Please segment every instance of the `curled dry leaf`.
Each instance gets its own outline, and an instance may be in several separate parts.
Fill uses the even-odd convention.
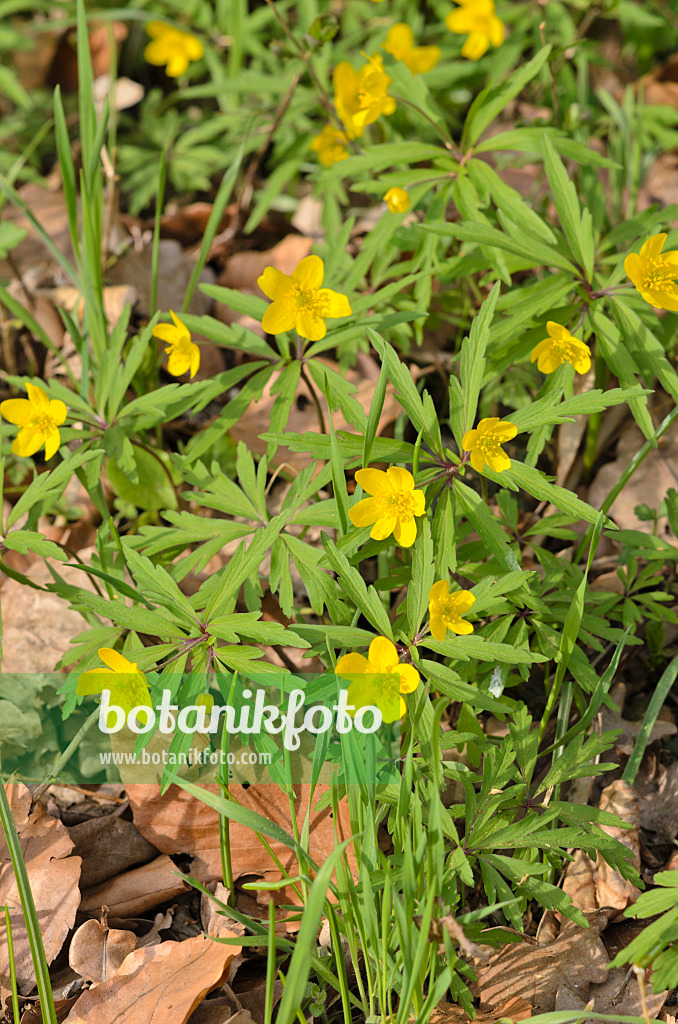
[[[599,805],[600,809],[617,815],[632,827],[628,829],[601,824],[601,829],[627,847],[633,855],[633,864],[636,869],[640,870],[640,815],[638,798],[631,786],[621,778],[612,782],[602,793]],[[619,909],[624,909],[638,898],[640,890],[617,871],[599,857],[596,864],[596,894],[599,907],[613,907]]]
[[[656,787],[656,791],[641,799],[640,804],[640,823],[643,829],[654,833],[656,844],[672,844],[678,835],[678,762],[673,762],[663,773]]]
[[[126,957],[115,976],[83,994],[67,1018],[67,1024],[157,1024],[184,1024],[208,993],[226,980],[230,964],[241,951],[241,947],[222,944],[204,936],[197,936],[181,942],[167,941],[155,946],[134,951]]]
[[[157,848],[168,854],[184,853],[192,856],[191,874],[203,882],[221,878],[221,864],[219,840],[219,814],[178,786],[170,786],[162,797],[158,785],[129,784],[127,790],[135,824],[143,836]],[[231,820],[230,825],[230,847],[234,878],[249,874],[278,880],[281,876],[264,848],[249,829]],[[240,805],[250,809],[277,824],[290,835],[292,830],[288,799],[281,789],[265,784],[253,784],[246,789],[239,785],[231,786],[231,792]],[[310,814],[310,855],[319,864],[323,863],[335,847],[335,828],[330,808]],[[310,785],[296,785],[295,789],[297,821],[302,828],[310,795]],[[286,869],[295,867],[296,859],[289,847],[269,839],[269,844]],[[340,804],[340,820],[336,823],[340,841],[351,835],[346,804],[344,799]],[[313,798],[315,804],[328,787],[319,784],[315,789]],[[215,785],[204,788],[218,795],[219,787]],[[348,847],[348,856],[352,857],[352,847]]]
[[[16,783],[6,788],[38,916],[47,963],[51,963],[60,951],[68,932],[74,923],[79,901],[80,857],[71,856],[73,844],[63,823],[48,815],[40,804],[31,809],[31,794],[25,786]],[[13,868],[4,836],[0,836],[0,904],[9,907],[18,985],[21,992],[27,994],[35,985],[35,977],[26,927]],[[9,986],[9,965],[4,913],[0,917],[0,978],[4,986]]]
[[[587,1000],[590,985],[603,983],[607,977],[606,965],[610,958],[599,936],[607,922],[607,915],[598,912],[587,916],[589,927],[585,929],[568,920],[563,923],[557,940],[545,947],[510,944],[492,956],[489,965],[478,970],[478,983],[482,1009],[497,1011],[510,998],[518,997],[527,1001],[537,1013],[554,1011],[556,994],[560,986],[566,986],[580,999]]]
[[[499,1020],[505,1018],[514,1022],[530,1018],[532,1014],[532,1007],[526,1000],[520,997],[510,997],[491,1011],[478,1010],[475,1019],[476,1024],[495,1024]],[[430,1024],[470,1024],[470,1018],[461,1006],[441,1001],[432,1012],[430,1019]]]
[[[97,983],[103,982],[115,974],[128,954],[136,948],[136,936],[128,930],[109,929],[106,924],[96,920],[87,920],[77,929],[72,939],[69,951],[69,963],[72,969],[86,981]]]
[[[68,829],[74,844],[74,854],[82,857],[81,889],[86,889],[99,884],[139,864],[147,863],[157,857],[158,852],[138,831],[133,823],[111,814],[105,814],[98,817],[90,818]]]
[[[87,891],[83,895],[80,907],[81,912],[98,914],[103,906],[109,907],[111,917],[125,918],[138,916],[146,911],[187,891],[189,887],[180,871],[168,856],[162,855],[148,864],[113,878]]]

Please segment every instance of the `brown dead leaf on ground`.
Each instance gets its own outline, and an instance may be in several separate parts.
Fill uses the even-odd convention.
[[[245,1009],[235,1011],[229,1000],[223,997],[218,997],[214,999],[205,1000],[189,1018],[188,1024],[257,1024]]]
[[[71,855],[73,844],[64,825],[46,813],[41,804],[31,808],[31,793],[22,783],[6,786],[8,797],[29,879],[40,926],[47,964],[51,964],[61,949],[69,930],[73,926],[80,899],[79,883],[81,858]],[[35,977],[26,927],[21,907],[21,901],[7,845],[3,836],[0,840],[0,904],[9,907],[18,985],[21,992],[27,994],[35,985]],[[4,915],[0,915],[0,978],[4,987],[10,985],[7,942]]]
[[[532,1005],[521,997],[510,997],[491,1010],[486,1011],[482,1010],[477,1011],[475,1021],[479,1024],[495,1024],[500,1018],[506,1018],[515,1022],[530,1018],[532,1014]],[[430,1024],[471,1024],[469,1016],[461,1006],[441,1001],[432,1012],[430,1019]]]
[[[640,822],[643,830],[655,833],[655,843],[660,844],[672,844],[678,835],[678,762],[673,762],[667,769],[661,769],[662,773],[653,791],[641,798],[640,803]]]
[[[69,828],[69,834],[74,844],[74,854],[82,857],[81,887],[86,890],[141,864],[147,863],[157,857],[159,852],[138,832],[133,823],[112,814],[105,814],[98,817],[91,818]]]
[[[260,399],[252,404],[229,431],[236,442],[243,440],[251,451],[258,455],[266,454],[267,444],[259,436],[269,421],[278,374],[268,382]],[[369,413],[380,371],[372,356],[358,352],[355,367],[341,374],[343,378],[356,386],[354,397],[368,415]],[[298,386],[297,399],[292,405],[286,431],[291,433],[320,432],[319,422],[315,406],[303,381]],[[285,464],[297,474],[312,462],[311,454],[291,451],[283,445],[278,446],[272,460],[273,465]],[[396,418],[401,407],[394,396],[393,386],[389,383],[386,390],[386,394],[377,432],[378,437]],[[354,432],[355,428],[349,423],[338,409],[332,413],[335,430]],[[339,365],[327,358],[320,361],[338,373]],[[320,398],[325,419],[327,415],[324,399]]]
[[[615,814],[632,827],[628,829],[607,825],[600,825],[601,830],[620,842],[630,850],[633,856],[633,866],[640,871],[640,821],[639,798],[630,785],[621,779],[617,779],[603,790],[599,804],[601,810]],[[596,863],[596,894],[599,907],[612,907],[622,910],[637,900],[641,892],[637,887],[599,857]]]
[[[71,941],[69,949],[69,966],[86,981],[98,983],[104,982],[115,974],[126,957],[136,948],[137,938],[133,932],[119,929],[110,929],[106,923],[96,920],[87,920],[77,929]]]
[[[130,784],[127,789],[135,825],[146,839],[166,854],[186,853],[192,856],[191,874],[203,882],[222,878],[219,838],[219,814],[174,784],[161,797],[159,786]],[[234,877],[251,874],[276,880],[281,877],[263,846],[255,840],[250,829],[230,821],[230,846]],[[291,835],[291,822],[287,797],[276,786],[253,784],[246,789],[236,785],[230,788],[238,803],[273,821]],[[310,821],[310,855],[318,863],[324,862],[335,846],[334,822],[329,808],[318,813],[312,813]],[[311,792],[309,785],[296,785],[294,789],[297,801],[297,819],[302,826]],[[282,844],[269,840],[271,847],[286,868],[295,866],[295,855]],[[343,800],[339,806],[343,817],[336,825],[341,841],[350,835],[346,804]],[[318,785],[313,795],[315,804],[327,787]],[[211,793],[220,793],[217,785],[205,786]]]
[[[653,533],[653,522],[640,521],[633,510],[637,505],[645,504],[658,510],[668,489],[678,487],[678,475],[675,468],[678,463],[678,423],[674,423],[659,441],[657,449],[652,449],[628,482],[609,510],[609,515],[621,529],[631,529],[646,533]],[[624,430],[617,445],[615,460],[602,465],[588,490],[587,501],[595,508],[599,508],[626,468],[645,442],[644,436],[636,425],[629,423]],[[657,536],[663,537],[668,522],[666,517],[661,517],[658,522]]]
[[[625,985],[623,983],[628,974],[627,968],[617,968],[609,971],[609,977],[601,984],[593,984],[589,991],[589,998],[593,1000],[593,1008],[596,1012],[619,1016],[628,1016],[645,1017],[637,977],[632,973]],[[646,983],[646,1001],[649,1018],[655,1019],[666,1001],[669,990],[655,994],[651,990],[650,986]],[[648,982],[650,976],[648,971]]]
[[[568,920],[563,922],[557,939],[548,946],[540,947],[511,944],[493,955],[488,965],[478,968],[478,983],[482,1009],[496,1012],[508,999],[518,997],[527,1001],[534,1009],[535,1013],[550,1012],[555,1008],[556,993],[561,986],[568,986],[573,993],[586,1002],[590,985],[603,983],[607,977],[608,954],[599,936],[609,919],[603,912],[586,915],[590,926],[585,929]]]
[[[626,692],[626,687],[623,682],[618,684],[610,691],[610,697],[620,710],[614,711],[605,705],[601,706],[600,715],[602,731],[621,730],[614,742],[615,749],[622,753],[630,755],[635,745],[642,725],[642,721],[628,721],[622,717]],[[653,726],[649,737],[648,744],[667,736],[674,735],[678,730],[674,722],[658,719]]]
[[[122,918],[139,916],[145,912],[188,891],[189,885],[184,881],[181,873],[169,856],[163,854],[145,865],[117,876],[83,893],[80,909],[82,913],[99,913],[104,906],[109,909],[111,917]]]
[[[139,1024],[183,1024],[209,993],[225,980],[231,963],[241,951],[241,947],[222,944],[204,936],[197,936],[181,942],[167,941],[155,946],[131,952],[124,960],[115,976],[84,993],[67,1018],[67,1024]]]
[[[575,853],[573,861],[568,864],[562,888],[565,893],[569,896],[576,907],[585,913],[595,912],[598,908],[596,896],[595,865],[584,850],[579,849]]]
[[[52,672],[60,657],[70,648],[70,640],[88,626],[86,620],[68,607],[64,600],[54,593],[34,589],[12,579],[6,577],[0,580],[0,604],[2,608],[3,632],[3,655],[1,668],[3,672]],[[55,568],[67,583],[75,584],[89,590],[95,590],[86,572],[57,563]],[[54,581],[44,561],[27,569],[26,574],[33,582],[43,585]]]

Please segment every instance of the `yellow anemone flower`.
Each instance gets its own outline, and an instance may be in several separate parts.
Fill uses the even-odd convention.
[[[419,684],[420,678],[418,671],[411,664],[400,664],[396,647],[389,639],[379,635],[370,643],[367,659],[359,653],[350,653],[340,658],[335,667],[335,675],[350,680],[346,701],[357,710],[367,705],[375,706],[380,710],[384,723],[390,723],[402,718],[407,709],[401,694],[414,692]]]
[[[590,348],[580,340],[576,338],[564,327],[550,320],[547,324],[547,332],[549,337],[543,340],[531,351],[531,362],[537,361],[538,369],[542,372],[547,374],[552,372],[566,362],[573,366],[577,373],[587,373],[591,366],[591,355]]]
[[[311,143],[311,150],[317,153],[319,161],[324,167],[329,167],[338,162],[347,158],[350,154],[346,147],[347,137],[345,133],[327,123],[323,128],[319,135],[314,138]]]
[[[458,0],[459,6],[446,15],[445,22],[448,29],[455,34],[469,34],[461,50],[461,55],[471,60],[478,60],[485,54],[491,44],[496,48],[504,42],[504,25],[496,15],[494,0]]]
[[[410,547],[414,543],[417,533],[416,517],[423,515],[425,511],[425,497],[423,491],[414,489],[414,478],[408,470],[393,466],[385,472],[377,469],[361,469],[354,474],[356,481],[370,497],[363,499],[349,509],[349,518],[356,527],[372,526],[370,537],[376,540],[382,540],[393,534],[397,543],[404,547]]]
[[[478,472],[482,472],[486,463],[496,472],[500,472],[510,468],[511,460],[501,447],[502,444],[516,436],[518,432],[517,426],[508,421],[501,421],[496,417],[490,417],[480,421],[477,428],[466,432],[462,440],[462,448],[470,454],[471,465]]]
[[[273,267],[266,267],[258,282],[259,287],[272,302],[263,316],[262,326],[267,333],[279,334],[294,328],[300,336],[312,341],[318,341],[325,337],[326,331],[325,319],[349,316],[352,311],[346,295],[321,287],[324,275],[324,263],[318,256],[312,255],[301,260],[290,277]]]
[[[175,376],[180,376],[189,371],[192,379],[200,366],[200,348],[192,342],[190,332],[184,323],[170,310],[173,324],[160,323],[153,330],[152,335],[167,344],[165,351],[169,356],[167,367],[169,373]]]
[[[368,63],[357,72],[348,61],[341,61],[335,69],[333,76],[336,109],[350,139],[362,136],[366,126],[377,120],[379,116],[392,114],[396,108],[395,100],[386,93],[392,79],[384,72],[382,59],[378,54],[368,58]]]
[[[191,34],[183,32],[161,21],[151,21],[146,25],[146,30],[152,41],[148,43],[144,51],[144,57],[151,64],[157,66],[164,66],[168,77],[178,78],[186,72],[190,63],[201,59],[204,53],[204,47],[200,40]]]
[[[456,634],[467,635],[473,633],[473,625],[462,619],[462,615],[469,611],[476,599],[471,592],[464,590],[456,591],[451,593],[448,581],[442,580],[435,583],[430,590],[429,599],[430,629],[434,638],[439,641],[444,641],[448,629]]]
[[[649,238],[642,247],[639,254],[631,253],[625,259],[624,267],[627,274],[645,301],[657,308],[678,312],[678,250],[671,250],[662,254],[661,250],[667,237],[667,233],[660,233]]]
[[[382,48],[396,59],[402,61],[409,69],[415,75],[427,72],[434,68],[440,59],[442,50],[436,46],[415,46],[413,32],[409,25],[402,23],[396,23],[389,30],[386,41]]]
[[[10,399],[0,403],[0,414],[11,423],[21,427],[11,446],[12,453],[24,457],[33,456],[44,444],[45,450],[45,459],[50,459],[60,447],[61,440],[58,428],[65,420],[67,415],[67,407],[62,400],[50,400],[47,394],[38,386],[26,382],[27,399]]]
[[[115,650],[107,648],[100,648],[97,653],[107,667],[99,667],[85,672],[79,676],[76,691],[78,695],[93,695],[107,688],[111,693],[110,702],[123,708],[126,715],[134,708],[139,706],[152,707],[148,684],[144,673],[139,670],[137,666]]]
[[[387,203],[390,213],[402,213],[407,211],[410,205],[410,197],[407,191],[398,187],[392,187],[387,192],[382,199]]]

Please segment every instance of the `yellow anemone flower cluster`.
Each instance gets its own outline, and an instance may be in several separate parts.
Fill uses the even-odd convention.
[[[580,340],[576,338],[564,327],[552,321],[547,321],[547,328],[548,337],[540,342],[533,350],[531,354],[531,362],[537,361],[538,370],[547,374],[552,372],[565,363],[569,363],[579,373],[587,373],[591,366],[591,352],[589,347]]]
[[[200,364],[200,349],[191,339],[191,335],[186,326],[172,310],[169,311],[174,324],[158,324],[152,331],[153,336],[167,343],[165,353],[169,355],[167,367],[169,373],[177,377],[189,371],[191,379],[195,376]]]
[[[145,674],[138,669],[137,665],[113,649],[101,648],[97,653],[106,666],[92,669],[80,675],[77,682],[77,694],[82,696],[96,694],[107,688],[111,691],[111,703],[120,706],[128,714],[133,708],[141,706],[151,707],[150,693]]]
[[[410,204],[410,197],[407,191],[398,187],[392,187],[387,192],[382,199],[387,203],[390,213],[402,213],[408,211]]]
[[[461,55],[471,60],[478,60],[486,53],[490,46],[498,47],[503,43],[505,31],[503,24],[496,14],[494,0],[457,0],[458,6],[446,16],[445,22],[448,29],[455,34],[466,34],[467,38],[461,50]]]
[[[190,63],[201,59],[204,54],[204,47],[200,40],[191,34],[183,32],[161,21],[151,21],[146,25],[146,30],[151,39],[144,51],[144,57],[151,64],[158,66],[165,66],[165,70],[168,77],[177,78],[186,73]]]
[[[386,41],[382,48],[396,59],[403,62],[414,75],[426,73],[434,68],[440,59],[442,50],[436,46],[415,46],[414,34],[410,26],[404,23],[396,23],[389,30]]]
[[[31,457],[44,445],[46,459],[51,459],[60,447],[61,439],[58,427],[66,420],[67,408],[62,400],[50,400],[47,394],[40,387],[26,382],[27,399],[10,399],[0,403],[0,413],[9,422],[18,426],[20,430],[11,447],[13,454],[23,457]]]
[[[392,534],[397,543],[404,547],[410,547],[414,543],[417,533],[416,517],[422,516],[425,511],[425,497],[423,491],[414,488],[414,479],[411,473],[403,468],[392,466],[386,472],[375,469],[361,469],[355,473],[355,480],[369,496],[351,507],[349,514],[352,524],[358,527],[372,526],[370,537],[376,540],[384,540]]]
[[[312,341],[318,341],[325,337],[326,331],[325,319],[349,316],[352,312],[347,296],[322,286],[324,275],[324,263],[318,256],[312,255],[301,260],[290,277],[274,267],[267,267],[257,281],[262,291],[272,302],[263,316],[262,327],[269,334],[280,334],[294,328],[300,336]]]
[[[349,653],[339,659],[335,668],[335,675],[349,680],[347,703],[357,710],[367,705],[379,707],[384,723],[391,723],[402,718],[406,711],[406,705],[401,695],[415,691],[420,681],[419,673],[412,665],[399,663],[398,652],[392,641],[379,635],[370,644],[367,658],[360,653]]]
[[[336,66],[333,76],[333,83],[336,109],[349,139],[358,138],[362,136],[367,125],[376,121],[380,116],[392,114],[396,108],[395,100],[386,92],[392,80],[384,70],[382,57],[374,54],[361,69],[356,71],[348,61],[342,61]]]
[[[329,167],[338,162],[347,158],[350,154],[346,145],[348,141],[346,133],[327,123],[323,128],[319,135],[314,138],[311,143],[311,150],[317,153],[319,162],[325,167]]]
[[[672,250],[662,253],[662,248],[667,237],[667,233],[660,233],[649,238],[643,245],[639,254],[631,253],[626,257],[624,265],[625,271],[644,300],[654,307],[671,311],[678,311],[678,250]]]

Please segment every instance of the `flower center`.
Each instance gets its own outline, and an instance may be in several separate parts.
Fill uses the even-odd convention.
[[[571,362],[577,356],[576,347],[570,342],[566,340],[554,342],[554,347],[557,354],[562,362]]]
[[[385,495],[381,497],[381,514],[389,516],[393,515],[400,519],[401,518],[414,516],[414,501],[412,496],[412,492],[402,491],[393,494]]]
[[[675,267],[673,267],[665,260],[660,255],[649,260],[645,266],[644,270],[643,285],[645,289],[660,289],[672,294],[678,294],[678,285],[674,280],[678,272]]]
[[[480,436],[477,443],[481,451],[485,453],[495,453],[500,444],[497,439],[490,435]]]
[[[52,417],[47,413],[43,413],[35,416],[31,423],[34,429],[35,429],[43,434],[49,433],[55,429],[55,425]]]
[[[310,288],[294,283],[288,292],[285,298],[288,306],[296,312],[304,312],[314,316],[318,316],[323,317],[328,315],[327,311],[328,303],[324,298],[320,297],[315,289]]]

